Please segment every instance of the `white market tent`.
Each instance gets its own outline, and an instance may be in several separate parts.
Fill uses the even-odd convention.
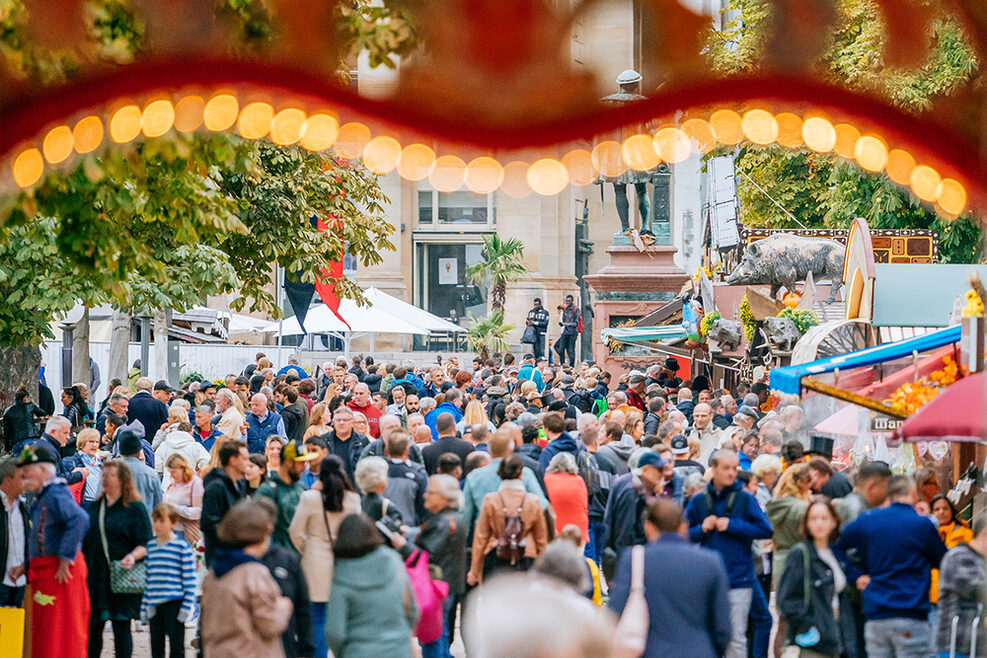
[[[433,332],[462,331],[461,327],[388,295],[375,288],[370,288],[364,292],[371,305],[360,308],[354,300],[344,299],[340,302],[339,315],[346,320],[345,324],[323,303],[311,308],[305,318],[305,332],[301,329],[295,316],[269,324],[264,328],[263,332],[283,336],[290,336],[307,334],[326,334],[343,340],[347,357],[351,340],[369,334],[373,352],[375,334],[429,335]]]
[[[392,314],[416,326],[424,328],[432,332],[446,332],[453,333],[466,331],[460,326],[395,297],[387,294],[374,287],[370,287],[363,292],[372,305],[382,307]]]

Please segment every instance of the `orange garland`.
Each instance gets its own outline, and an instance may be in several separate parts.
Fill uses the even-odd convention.
[[[909,415],[913,414],[933,399],[944,389],[955,382],[959,378],[960,374],[958,365],[950,355],[946,355],[943,359],[944,364],[943,368],[932,372],[927,378],[923,378],[916,382],[903,384],[894,391],[886,402],[898,410]]]

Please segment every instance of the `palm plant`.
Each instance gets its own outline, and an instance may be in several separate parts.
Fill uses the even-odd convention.
[[[503,309],[492,311],[486,318],[479,318],[471,312],[467,313],[472,326],[466,333],[466,339],[472,350],[479,354],[480,358],[485,362],[489,359],[491,352],[504,352],[510,348],[507,339],[508,333],[514,329],[513,325],[504,324],[504,318]]]
[[[465,274],[474,285],[484,286],[489,276],[490,284],[490,303],[492,311],[504,310],[507,284],[523,277],[527,272],[523,262],[524,243],[515,238],[504,241],[497,234],[483,235],[483,248],[484,260],[466,268]]]

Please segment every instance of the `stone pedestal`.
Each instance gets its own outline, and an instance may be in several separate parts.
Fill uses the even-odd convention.
[[[599,338],[601,329],[615,326],[629,318],[639,318],[655,310],[675,297],[689,278],[688,274],[674,263],[673,257],[678,248],[670,245],[653,245],[640,252],[634,246],[614,245],[606,249],[611,262],[595,274],[583,277],[594,292],[593,308],[594,318],[593,356],[595,361],[614,374],[621,372],[627,367],[628,360],[636,358],[623,355],[610,355],[608,348]],[[636,357],[644,363],[657,362],[657,357]]]

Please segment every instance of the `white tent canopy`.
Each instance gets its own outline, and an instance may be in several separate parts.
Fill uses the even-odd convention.
[[[385,293],[374,287],[370,287],[363,292],[373,306],[384,308],[387,312],[404,320],[414,325],[428,330],[432,332],[449,332],[453,333],[466,330],[462,327],[397,298]]]
[[[284,336],[311,334],[368,334],[383,333],[428,335],[431,331],[410,323],[386,311],[380,306],[359,307],[353,300],[345,299],[340,301],[339,314],[349,325],[345,324],[325,305],[321,304],[310,309],[305,318],[305,332],[299,325],[297,317],[293,316],[282,321],[269,324],[263,331]]]

